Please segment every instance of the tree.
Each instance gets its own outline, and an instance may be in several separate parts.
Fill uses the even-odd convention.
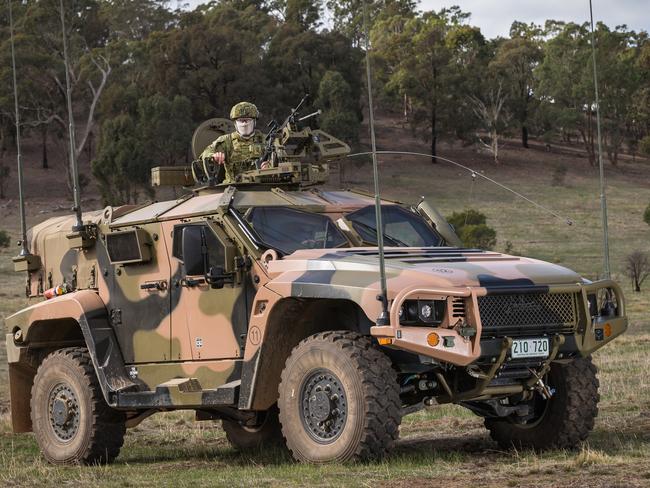
[[[358,102],[352,98],[352,92],[349,85],[338,71],[327,71],[324,75],[319,86],[318,97],[316,101],[316,106],[322,109],[323,113],[320,117],[320,127],[327,132],[351,144],[358,142],[358,134],[360,122],[356,113],[355,108]]]
[[[402,103],[413,127],[427,131],[432,155],[436,156],[438,139],[444,132],[453,132],[461,136],[467,129],[467,120],[462,114],[470,113],[464,93],[471,92],[477,77],[476,69],[485,41],[478,28],[468,26],[462,23],[470,16],[456,7],[436,12],[426,12],[412,16],[396,15],[379,21],[374,25],[371,37],[385,93],[392,98],[396,105]]]
[[[650,274],[650,261],[646,253],[636,250],[631,253],[626,257],[625,266],[625,274],[631,279],[635,292],[641,292],[641,286]]]
[[[462,212],[455,212],[445,219],[454,227],[455,231],[463,243],[467,247],[474,247],[482,249],[492,249],[496,243],[496,231],[486,224],[486,216],[482,213],[474,209],[468,209]]]
[[[596,163],[595,140],[595,115],[596,105],[594,93],[593,66],[590,34],[588,24],[579,25],[572,23],[565,24],[548,20],[546,34],[553,37],[546,43],[543,61],[538,70],[540,99],[545,103],[555,105],[560,120],[579,133],[592,166]],[[621,26],[612,31],[600,22],[595,31],[598,74],[601,98],[600,110],[603,123],[604,142],[610,162],[615,166],[618,162],[618,156],[628,127],[632,124],[636,115],[634,95],[643,87],[637,61],[645,35],[639,35]]]
[[[504,105],[506,101],[506,96],[502,88],[502,83],[499,79],[495,84],[487,90],[487,94],[483,97],[475,96],[470,96],[470,99],[474,113],[480,121],[481,125],[489,134],[489,143],[486,143],[478,133],[477,136],[479,142],[488,148],[492,154],[495,164],[499,164],[499,134],[500,130],[505,123],[506,115],[504,112]]]
[[[95,111],[112,69],[110,58],[104,49],[107,39],[107,28],[99,14],[99,2],[95,0],[74,0],[63,4],[70,63],[68,69],[77,117],[75,124],[78,128],[78,117],[83,119],[74,148],[75,158],[79,158],[88,141],[95,123]],[[41,62],[28,64],[31,71],[26,75],[35,85],[35,89],[29,91],[30,97],[26,102],[35,120],[34,125],[55,123],[61,132],[66,132],[69,126],[67,107],[65,73],[59,0],[43,0],[29,5],[21,19],[21,27],[25,36],[25,42],[31,56],[40,58]],[[66,137],[56,139],[61,141],[66,155],[69,150]],[[69,177],[69,165],[63,164]],[[69,189],[73,185],[68,177]],[[42,139],[48,138],[46,132]]]
[[[264,113],[267,108],[267,100],[273,103],[272,86],[264,69],[263,62],[276,22],[270,14],[252,4],[237,5],[233,2],[223,2],[206,10],[201,16],[191,12],[180,17],[179,28],[150,35],[146,41],[144,61],[147,75],[143,82],[147,95],[158,93],[168,98],[181,94],[191,100],[193,120],[204,120],[211,117],[227,114],[232,106],[243,99],[257,103]]]
[[[643,219],[646,224],[650,225],[650,205],[649,203],[645,210],[643,215]]]
[[[537,102],[535,98],[535,82],[534,71],[542,59],[542,53],[541,28],[533,24],[527,25],[520,22],[513,22],[510,31],[510,38],[500,43],[496,51],[494,59],[490,63],[490,68],[505,80],[504,86],[507,96],[506,107],[520,126],[522,147],[528,148],[529,124],[531,113],[534,109]]]
[[[143,146],[147,148],[145,159],[151,168],[156,165],[173,165],[180,161],[186,161],[193,131],[193,124],[191,116],[191,104],[188,98],[176,95],[172,101],[158,94],[151,97],[140,100],[138,106],[138,123],[136,130]]]
[[[158,165],[173,165],[179,162],[186,162],[192,133],[191,105],[188,98],[177,96],[170,100],[158,94],[139,101],[135,118],[126,112],[103,122],[100,144],[97,157],[92,163],[93,175],[97,178],[102,196],[106,204],[112,205],[137,202],[140,194],[151,195],[150,182],[150,169]]]
[[[566,23],[547,20],[545,34],[550,37],[545,46],[543,60],[536,73],[539,78],[539,97],[544,103],[552,106],[556,118],[562,126],[575,130],[580,134],[591,165],[595,165],[595,124],[593,94],[593,73],[591,77],[586,71],[586,66],[591,66],[587,23],[581,26],[574,23]]]
[[[104,122],[102,126],[100,145],[97,157],[92,163],[92,172],[98,182],[102,197],[106,205],[117,205],[128,203],[137,202],[138,194],[143,190],[147,191],[150,167],[146,152],[146,148],[138,134],[135,121],[128,115],[124,114]]]
[[[410,0],[376,0],[371,2],[367,0],[327,0],[326,4],[331,14],[334,25],[334,29],[344,35],[352,41],[353,46],[361,47],[361,42],[365,37],[364,15],[367,14],[368,30],[371,30],[375,23],[379,19],[386,19],[394,16],[411,17],[415,11],[417,2]]]

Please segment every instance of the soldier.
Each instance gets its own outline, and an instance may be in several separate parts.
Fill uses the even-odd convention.
[[[239,102],[231,108],[230,117],[235,123],[236,131],[220,136],[201,153],[201,160],[210,159],[218,165],[223,165],[225,170],[224,183],[230,183],[235,182],[238,175],[243,172],[251,169],[251,164],[264,154],[264,136],[261,131],[255,129],[257,119],[259,115],[257,107],[249,102]],[[265,169],[270,167],[270,163],[266,161],[262,163],[261,168]]]

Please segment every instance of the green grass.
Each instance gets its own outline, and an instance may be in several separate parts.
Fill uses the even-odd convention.
[[[400,442],[391,457],[380,463],[349,465],[313,466],[294,464],[285,452],[274,451],[243,455],[230,448],[218,423],[193,421],[190,413],[169,413],[152,417],[127,433],[124,449],[114,465],[106,467],[52,467],[41,459],[33,435],[12,435],[9,422],[5,345],[0,346],[0,483],[4,486],[301,486],[443,486],[451,488],[465,486],[591,486],[650,486],[650,387],[648,378],[650,341],[650,282],[641,293],[633,293],[623,273],[625,256],[636,248],[650,253],[650,228],[641,220],[642,212],[650,200],[650,167],[626,163],[617,171],[608,171],[612,273],[625,289],[631,323],[628,333],[596,353],[594,359],[600,370],[601,402],[596,427],[583,449],[576,452],[502,452],[491,442],[478,417],[457,406],[439,406],[405,417],[402,424]],[[496,169],[468,151],[457,157],[492,176],[575,221],[573,227],[481,181],[471,190],[471,177],[443,164],[433,168],[426,160],[397,165],[382,163],[382,177],[386,196],[416,203],[419,195],[430,197],[445,214],[470,206],[482,210],[498,233],[497,250],[504,250],[506,241],[512,242],[515,252],[568,266],[593,279],[602,274],[601,237],[597,174],[581,159],[557,155],[558,162],[568,165],[567,186],[550,187],[552,166],[544,163],[545,153],[527,154],[524,162],[520,151],[504,150],[504,168]],[[24,278],[11,272],[11,250],[0,250],[0,314],[4,317],[23,306]],[[348,177],[367,186],[368,166],[352,168]],[[16,221],[1,224],[16,236]]]

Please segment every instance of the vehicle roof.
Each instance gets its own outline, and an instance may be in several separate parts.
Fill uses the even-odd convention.
[[[374,197],[359,191],[349,190],[326,191],[315,189],[288,191],[275,188],[267,190],[237,190],[233,193],[221,191],[212,191],[208,193],[194,193],[175,200],[153,203],[131,209],[126,213],[115,219],[110,223],[110,227],[120,227],[157,221],[172,220],[216,213],[220,207],[226,206],[232,194],[233,199],[232,204],[234,208],[245,211],[249,208],[264,206],[290,206],[324,213],[347,212],[374,204]],[[383,203],[396,203],[391,201],[383,201]],[[116,208],[113,213],[118,213]]]

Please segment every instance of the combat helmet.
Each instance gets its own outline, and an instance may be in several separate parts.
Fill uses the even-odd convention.
[[[257,108],[253,103],[247,102],[239,102],[233,106],[230,112],[230,119],[233,120],[240,118],[252,118],[257,119],[259,116],[259,112]]]

